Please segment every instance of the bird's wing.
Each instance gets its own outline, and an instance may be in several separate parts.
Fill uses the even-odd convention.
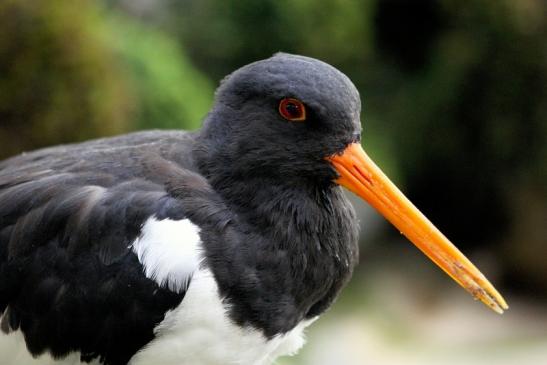
[[[22,329],[29,351],[36,355],[47,350],[58,357],[72,351],[81,351],[83,359],[97,357],[109,358],[112,363],[124,363],[136,351],[153,338],[153,328],[163,319],[165,312],[177,306],[183,298],[193,263],[188,263],[188,254],[194,255],[191,249],[181,247],[198,244],[198,231],[187,219],[182,201],[169,192],[169,180],[176,171],[179,180],[188,171],[183,165],[189,136],[183,134],[152,132],[39,151],[0,162],[0,310],[3,332]],[[187,261],[182,271],[158,272],[170,254],[172,265],[180,256]],[[168,243],[162,241],[166,237],[175,241]]]

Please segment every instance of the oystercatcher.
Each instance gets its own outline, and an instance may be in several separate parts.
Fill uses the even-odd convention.
[[[344,186],[371,204],[448,274],[473,295],[500,313],[508,307],[500,295],[473,265],[402,195],[361,149],[360,96],[351,81],[334,67],[312,58],[281,53],[243,67],[225,78],[216,92],[215,102],[200,131],[150,131],[39,150],[0,162],[0,296],[2,364],[92,363],[113,364],[268,364],[280,355],[295,353],[303,344],[302,331],[330,306],[351,275],[358,258],[357,225],[354,212],[339,186]]]

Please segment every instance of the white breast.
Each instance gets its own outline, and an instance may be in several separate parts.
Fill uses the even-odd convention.
[[[293,354],[304,345],[303,329],[313,321],[303,322],[290,332],[268,340],[259,330],[239,327],[230,320],[227,314],[227,305],[220,296],[217,284],[211,271],[205,267],[200,267],[202,248],[199,236],[199,228],[187,220],[174,221],[170,220],[159,221],[151,217],[145,224],[140,238],[134,243],[133,247],[145,269],[145,274],[159,284],[177,291],[187,289],[184,299],[178,307],[167,313],[164,321],[155,328],[155,339],[131,359],[130,365],[174,364],[179,365],[217,365],[224,364],[255,365],[270,364],[277,356]]]
[[[249,328],[242,328],[231,322],[227,315],[226,306],[219,295],[216,282],[211,272],[207,269],[200,269],[194,274],[184,299],[178,307],[167,313],[164,321],[155,329],[156,339],[134,356],[130,361],[130,365],[150,365],[154,364],[177,365],[219,365],[223,364],[246,365],[261,365],[270,364],[277,356],[293,354],[304,345],[303,329],[313,321],[303,322],[290,332],[269,340],[259,331]]]

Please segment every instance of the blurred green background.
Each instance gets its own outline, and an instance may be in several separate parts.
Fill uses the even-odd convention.
[[[339,68],[353,80],[363,96],[363,143],[367,151],[412,200],[447,236],[469,255],[505,295],[512,309],[501,317],[475,303],[377,215],[360,202],[355,202],[362,221],[361,263],[352,282],[333,309],[309,330],[309,343],[299,356],[279,360],[280,364],[547,364],[547,3],[543,0],[476,0],[464,2],[453,0],[326,0],[321,2],[309,0],[133,0],[73,1],[3,0],[0,4],[0,158],[44,146],[151,128],[197,129],[212,102],[214,89],[224,75],[243,65],[281,51],[317,57]]]

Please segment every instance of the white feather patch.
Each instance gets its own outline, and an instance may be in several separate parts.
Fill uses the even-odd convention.
[[[199,228],[187,219],[181,220],[158,220],[153,216],[146,221],[141,230],[141,234],[132,245],[133,249],[144,268],[147,277],[157,282],[160,286],[165,287],[174,292],[182,292],[186,290],[193,273],[198,268],[200,259],[200,243]]]

